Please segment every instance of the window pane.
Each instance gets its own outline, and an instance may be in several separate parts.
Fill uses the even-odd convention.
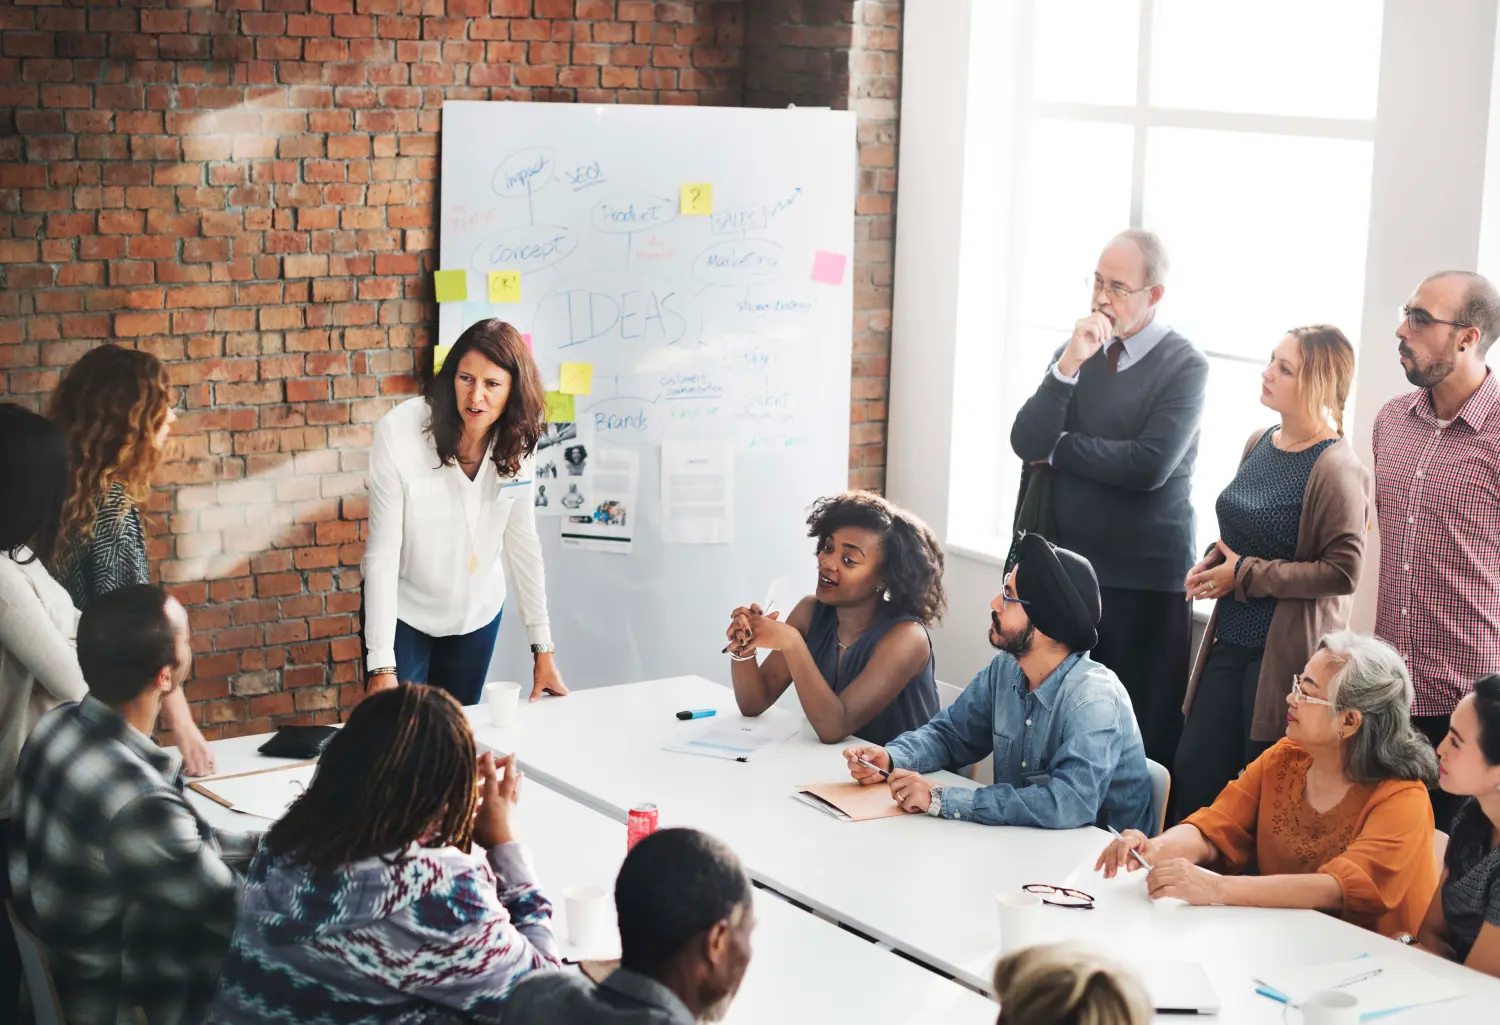
[[[1383,5],[1375,0],[1259,0],[1252,4],[1228,0],[1158,0],[1152,27],[1151,104],[1158,106],[1266,114],[1358,119],[1375,118]]]
[[[1360,321],[1367,233],[1372,146],[1365,142],[1180,129],[1153,129],[1147,133],[1144,224],[1161,234],[1171,255],[1171,273],[1163,311],[1168,321],[1202,349],[1263,359],[1289,328],[1312,323],[1333,323],[1352,336]]]
[[[1279,423],[1279,415],[1259,403],[1261,366],[1210,357],[1210,367],[1202,429],[1193,482],[1193,494],[1198,540],[1196,554],[1200,555],[1219,537],[1215,505],[1218,496],[1232,480],[1240,462],[1244,445],[1252,431]]]
[[[1139,17],[1138,0],[1036,0],[1031,7],[1033,21],[1032,76],[1034,98],[1041,101],[1125,105],[1132,105],[1136,102]]]
[[[1021,272],[1019,323],[1055,326],[1064,341],[1074,322],[1088,313],[1090,297],[1084,281],[1091,276],[1101,249],[1113,234],[1128,226],[1133,142],[1130,126],[1040,119],[1031,122],[1021,196],[1023,200],[1017,218],[1022,226],[1022,245],[1018,262]]]

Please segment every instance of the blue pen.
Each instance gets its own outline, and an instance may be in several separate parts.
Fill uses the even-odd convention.
[[[677,720],[692,720],[710,717],[716,715],[716,709],[700,709],[698,710],[687,710],[676,713]]]

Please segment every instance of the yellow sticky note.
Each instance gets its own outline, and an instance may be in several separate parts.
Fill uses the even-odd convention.
[[[687,215],[710,215],[713,211],[713,187],[711,183],[693,183],[681,185],[681,202],[680,213]]]
[[[434,283],[437,302],[463,301],[467,299],[467,272],[462,270],[441,270],[434,273]]]
[[[576,420],[574,395],[562,392],[549,392],[544,393],[546,421],[550,423],[570,423]]]
[[[488,271],[488,301],[492,303],[512,303],[521,301],[521,273],[517,271]]]
[[[592,364],[583,362],[562,362],[560,377],[561,377],[560,392],[572,395],[586,395],[591,394],[592,373]]]
[[[447,357],[451,351],[453,345],[438,345],[434,347],[433,362],[433,371],[434,375],[441,371]]]

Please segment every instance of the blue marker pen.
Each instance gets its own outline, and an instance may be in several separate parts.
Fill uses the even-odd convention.
[[[687,710],[676,713],[677,720],[692,720],[710,717],[716,715],[716,709],[700,709],[698,710]]]

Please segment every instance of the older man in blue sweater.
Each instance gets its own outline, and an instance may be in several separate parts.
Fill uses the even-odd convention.
[[[1095,824],[1153,832],[1150,812],[1151,788],[1142,742],[1128,695],[1114,673],[1085,654],[1095,641],[1100,599],[1094,572],[1086,560],[1029,533],[1018,542],[1018,563],[991,604],[990,644],[1002,651],[977,675],[957,701],[919,729],[902,734],[884,748],[863,744],[844,750],[852,776],[863,784],[888,783],[893,797],[905,811],[996,825],[1067,828]],[[977,789],[933,787],[919,773],[974,763],[993,751],[995,784]]]
[[[1173,760],[1182,726],[1182,708],[1190,669],[1191,607],[1185,600],[1184,578],[1195,561],[1195,528],[1191,494],[1208,373],[1207,357],[1163,322],[1156,309],[1164,294],[1168,259],[1160,238],[1138,228],[1117,235],[1103,250],[1095,269],[1090,314],[1079,321],[1038,388],[1016,416],[1011,433],[1012,449],[1029,464],[1050,464],[1056,534],[1048,539],[1088,559],[1101,585],[1101,615],[1092,656],[1115,672],[1132,697],[1148,756],[1167,765]]]

